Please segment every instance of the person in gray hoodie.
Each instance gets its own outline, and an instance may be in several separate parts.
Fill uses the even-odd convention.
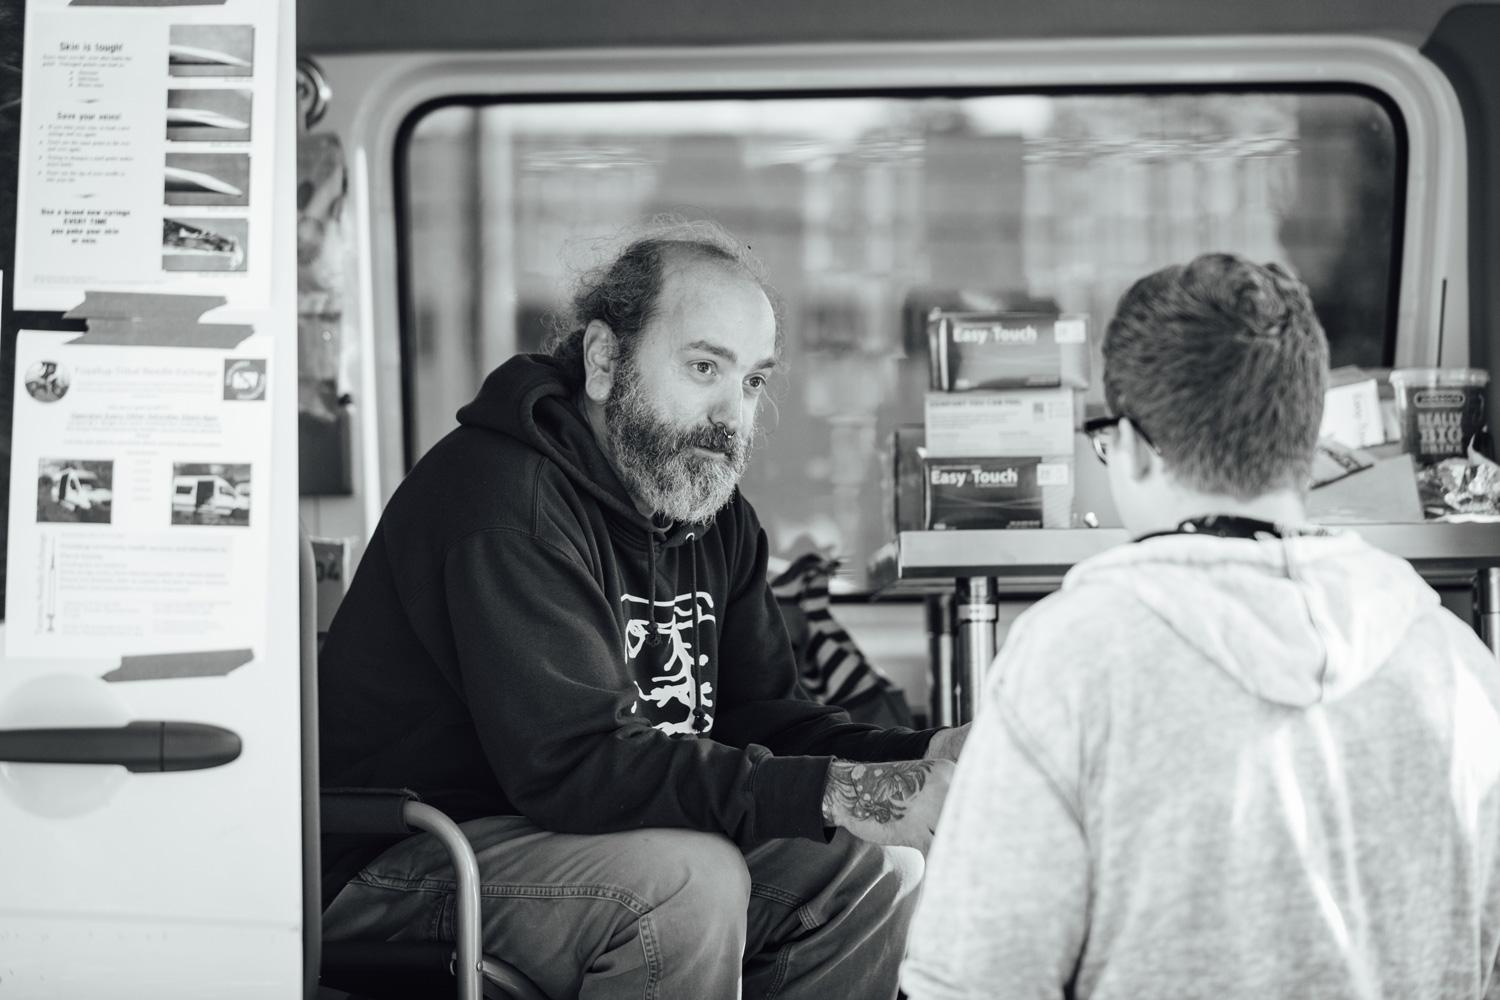
[[[1479,639],[1404,562],[1372,548],[1353,531],[1310,527],[1302,504],[1320,421],[1329,350],[1304,287],[1280,268],[1215,253],[1150,274],[1126,292],[1105,335],[1104,389],[1112,415],[1086,425],[1132,541],[1073,567],[1059,591],[1020,616],[998,656],[939,822],[901,980],[911,1000],[971,998],[1500,998],[1500,666]]]

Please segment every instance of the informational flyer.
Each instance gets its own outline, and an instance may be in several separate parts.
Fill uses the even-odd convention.
[[[140,5],[71,0],[28,0],[24,57],[15,290],[16,309],[62,311],[77,305],[85,289],[223,295],[231,309],[265,308],[270,287],[270,195],[272,187],[276,49],[276,5],[259,0],[225,0],[221,3]]]
[[[258,647],[265,630],[271,421],[269,394],[270,337],[252,336],[233,349],[96,345],[80,334],[22,331],[17,340],[6,609],[5,652],[10,657],[96,656],[102,645],[124,656]]]

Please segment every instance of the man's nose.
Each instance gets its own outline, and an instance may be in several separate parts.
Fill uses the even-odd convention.
[[[711,422],[732,433],[738,433],[743,422],[745,401],[741,392],[736,391],[731,394],[727,392],[718,395],[709,414]]]

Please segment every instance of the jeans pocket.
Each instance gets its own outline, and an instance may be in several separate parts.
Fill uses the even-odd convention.
[[[420,882],[405,882],[384,878],[372,879],[367,871],[358,876],[345,887],[322,914],[323,935],[330,940],[384,939],[389,940],[427,940],[442,939],[438,932],[445,927],[452,930],[453,884],[428,880]]]
[[[453,941],[457,939],[456,920],[456,891],[443,894],[433,912],[429,936],[432,940]]]

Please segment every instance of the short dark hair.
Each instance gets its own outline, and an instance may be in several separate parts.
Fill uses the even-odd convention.
[[[1300,492],[1307,488],[1321,421],[1328,368],[1328,345],[1305,286],[1278,264],[1258,265],[1234,254],[1210,252],[1184,265],[1167,266],[1137,281],[1121,299],[1106,331],[1103,347],[1105,396],[1111,411],[1129,418],[1148,436],[1179,480],[1194,489],[1246,499],[1288,486]]]
[[[634,236],[626,246],[608,262],[585,274],[572,295],[570,313],[554,319],[554,331],[545,348],[581,382],[584,374],[583,347],[584,332],[591,321],[600,320],[611,328],[623,352],[634,354],[640,332],[654,318],[669,265],[699,261],[719,264],[737,270],[755,282],[767,296],[776,318],[776,353],[782,350],[781,310],[777,296],[766,280],[764,266],[748,247],[721,226],[707,220],[687,221],[672,217],[660,217]]]

